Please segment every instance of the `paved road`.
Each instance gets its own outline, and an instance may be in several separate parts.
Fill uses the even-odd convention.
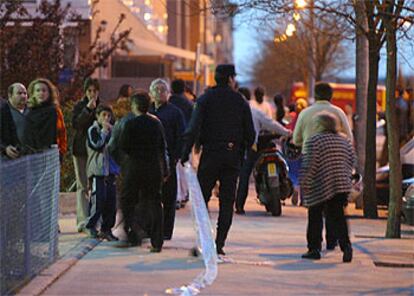
[[[385,232],[386,220],[367,220],[356,218],[350,219],[350,224],[354,249],[354,261],[348,265],[341,262],[342,255],[340,251],[323,252],[322,260],[314,262],[301,259],[300,255],[306,250],[305,232],[306,228],[306,210],[288,205],[284,207],[282,217],[272,217],[265,214],[263,208],[256,203],[251,192],[246,209],[247,216],[235,216],[226,248],[228,263],[219,264],[219,274],[213,285],[202,290],[202,295],[414,295],[414,268],[401,268],[377,267],[373,262],[414,263],[414,227],[403,226],[404,239],[398,240],[381,239]],[[204,269],[201,259],[188,256],[189,250],[194,245],[195,237],[191,215],[188,207],[177,212],[176,228],[173,240],[166,243],[162,253],[158,254],[149,253],[148,243],[142,247],[130,248],[115,248],[112,243],[104,242],[98,245],[45,291],[44,295],[164,295],[165,289],[171,287],[178,287],[188,283]],[[212,220],[216,221],[218,205],[214,198],[210,205]],[[351,214],[361,214],[354,210]]]

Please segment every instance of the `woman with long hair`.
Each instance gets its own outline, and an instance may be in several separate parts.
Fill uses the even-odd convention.
[[[50,148],[54,144],[58,145],[60,155],[61,159],[67,150],[67,140],[66,131],[63,114],[58,101],[58,92],[55,86],[48,79],[42,78],[34,79],[29,85],[28,90],[29,97],[28,104],[29,111],[27,117],[27,124],[24,135],[25,143],[24,143],[26,147],[34,152]]]

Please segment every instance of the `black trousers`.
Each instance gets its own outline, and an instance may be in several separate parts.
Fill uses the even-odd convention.
[[[174,228],[176,207],[177,193],[177,183],[176,166],[175,161],[170,164],[170,175],[166,182],[163,184],[162,191],[162,199],[164,218],[163,222],[164,232],[164,239],[169,240],[172,238]]]
[[[86,221],[86,228],[95,228],[97,222],[102,215],[102,220],[101,231],[106,232],[111,230],[115,223],[116,211],[116,196],[115,175],[110,175],[106,177],[102,176],[93,176],[91,179],[92,188],[92,192],[90,202],[90,214]]]
[[[207,205],[211,197],[212,190],[218,180],[220,182],[219,193],[219,213],[217,226],[216,245],[218,249],[224,247],[227,236],[232,223],[234,200],[235,202],[235,193],[240,170],[241,156],[239,151],[228,151],[226,150],[212,151],[203,151],[200,161],[198,172],[198,178],[204,199]]]
[[[120,206],[124,216],[124,227],[126,232],[130,235],[137,236],[141,236],[144,231],[150,235],[152,247],[161,248],[163,244],[163,212],[161,202],[161,171],[157,166],[153,167],[145,163],[138,163],[132,162],[127,164],[122,168],[126,171],[123,174],[122,187],[120,201]]]
[[[337,194],[331,199],[323,203],[308,208],[308,220],[307,235],[308,249],[313,250],[321,250],[323,222],[323,211],[325,207],[327,218],[330,222],[331,231],[332,235],[338,239],[341,250],[343,250],[352,245],[349,238],[347,222],[344,213],[344,205],[347,199],[348,193],[340,193],[342,194]]]
[[[237,192],[236,199],[236,209],[243,209],[248,195],[249,181],[251,173],[258,158],[260,154],[252,149],[249,149],[244,160],[241,168],[240,175]]]

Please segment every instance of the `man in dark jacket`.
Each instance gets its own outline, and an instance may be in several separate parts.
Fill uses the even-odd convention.
[[[185,88],[185,84],[184,80],[180,79],[177,79],[172,81],[171,85],[171,89],[172,93],[169,99],[169,102],[179,108],[182,112],[185,118],[186,126],[189,123],[193,109],[193,102],[186,98],[184,94]]]
[[[186,162],[189,158],[189,154],[194,143],[198,137],[202,148],[202,154],[198,170],[198,177],[204,198],[207,205],[211,196],[211,192],[216,182],[220,180],[219,209],[216,242],[217,254],[225,255],[223,248],[232,222],[233,210],[237,180],[240,171],[241,161],[246,148],[250,148],[254,143],[255,135],[250,108],[243,96],[235,91],[235,70],[234,65],[218,65],[215,74],[216,86],[208,90],[198,99],[193,112],[189,126],[184,135],[185,141],[181,162]]]
[[[164,128],[169,156],[170,175],[167,180],[162,189],[162,198],[164,214],[164,240],[169,240],[172,238],[174,226],[177,195],[177,186],[176,165],[181,153],[181,138],[185,128],[185,120],[181,110],[174,105],[168,102],[168,98],[169,92],[168,85],[163,79],[155,79],[150,86],[150,95],[154,101],[149,112],[155,115],[161,121]]]
[[[120,137],[120,149],[126,153],[122,168],[124,178],[122,184],[122,191],[120,201],[120,205],[124,218],[124,225],[128,238],[130,244],[135,245],[139,244],[144,235],[143,229],[149,229],[152,247],[151,252],[160,252],[163,244],[163,228],[161,198],[161,185],[163,181],[169,173],[168,162],[164,132],[161,122],[154,116],[147,113],[150,103],[150,99],[147,93],[143,92],[134,94],[131,98],[131,108],[136,117],[127,121]]]
[[[87,176],[86,171],[87,155],[86,144],[88,128],[92,125],[95,119],[95,112],[96,108],[99,104],[99,100],[98,96],[99,92],[99,83],[97,79],[87,78],[84,83],[84,91],[85,95],[83,99],[78,102],[74,107],[72,114],[72,126],[74,129],[74,133],[72,147],[72,151],[76,178],[77,194],[77,229],[80,233],[85,230],[86,218],[88,217],[89,207],[89,201],[87,189]]]
[[[21,152],[21,145],[23,141],[23,137],[25,121],[25,116],[27,113],[26,103],[27,105],[27,92],[25,86],[20,83],[14,83],[8,87],[8,102],[1,102],[0,107],[0,154],[10,159],[14,159],[19,157]]]

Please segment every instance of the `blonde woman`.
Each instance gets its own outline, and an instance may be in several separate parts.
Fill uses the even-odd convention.
[[[63,114],[59,106],[58,99],[58,93],[56,88],[48,79],[42,78],[34,79],[29,85],[28,90],[29,97],[28,104],[29,111],[27,117],[27,124],[24,136],[26,147],[35,152],[41,150],[50,148],[50,145],[57,144],[59,148],[60,158],[67,152],[67,141],[66,130],[63,117]]]

